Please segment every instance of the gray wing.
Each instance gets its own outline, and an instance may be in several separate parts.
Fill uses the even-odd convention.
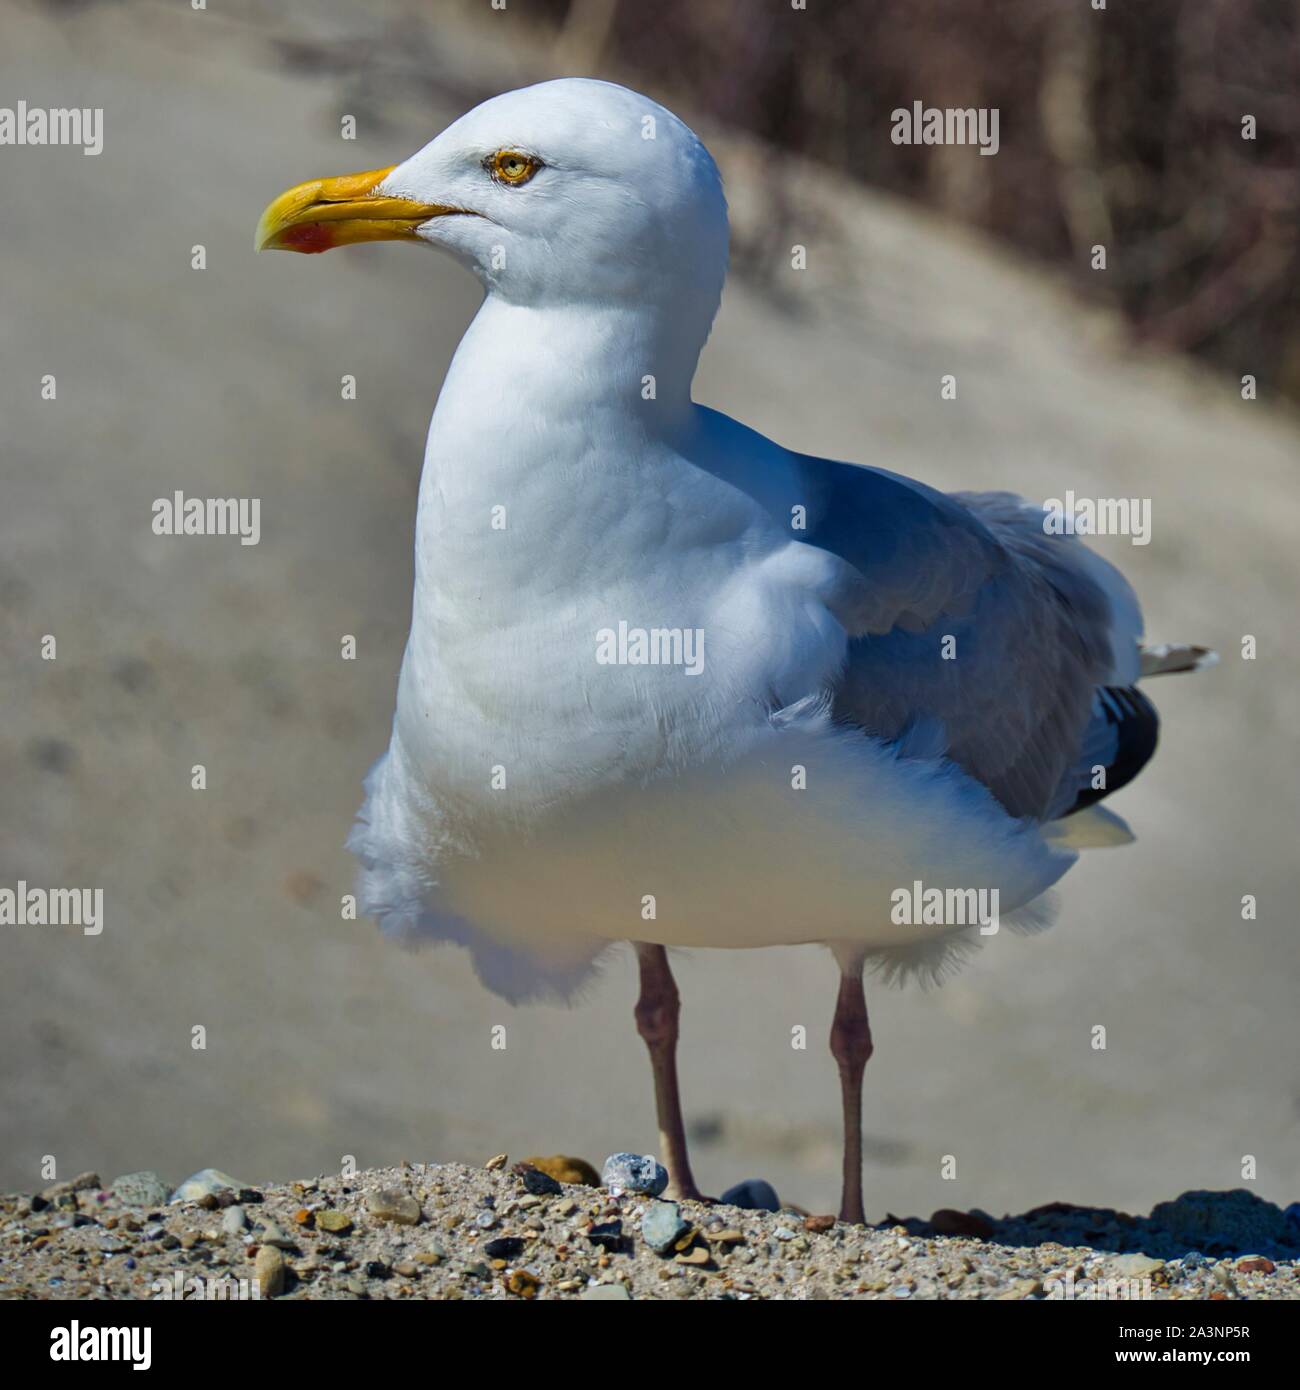
[[[851,636],[848,660],[832,711],[882,739],[897,740],[905,756],[948,756],[984,784],[1012,815],[1048,820],[1070,808],[1079,787],[1081,762],[1095,753],[1098,687],[1135,680],[1140,617],[1131,591],[1119,575],[1073,537],[1044,534],[1042,512],[1010,494],[945,494],[883,470],[788,453],[755,435],[749,468],[731,460],[717,472],[758,500],[786,525],[794,514],[805,526],[795,537],[844,559],[862,579],[838,614]]]
[[[880,736],[920,742],[919,752],[937,746],[990,789],[1012,815],[1049,819],[1069,808],[1077,791],[1079,761],[1088,757],[1096,691],[1111,680],[1118,663],[1112,643],[1117,618],[1106,591],[1096,582],[1076,540],[1043,534],[1041,514],[1009,494],[961,495],[948,499],[982,521],[1001,551],[1001,560],[980,577],[962,576],[973,592],[958,590],[959,603],[944,603],[920,632],[896,628],[853,638],[844,681],[836,696],[836,712]]]

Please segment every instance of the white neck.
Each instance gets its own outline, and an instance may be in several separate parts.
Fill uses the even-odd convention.
[[[656,486],[656,460],[671,460],[693,424],[690,383],[708,327],[701,313],[664,314],[643,306],[520,307],[489,294],[456,351],[431,422],[421,483],[416,552],[416,603],[437,620],[478,610],[483,621],[495,621],[521,586],[562,585],[576,575],[572,555],[597,552],[633,496]]]

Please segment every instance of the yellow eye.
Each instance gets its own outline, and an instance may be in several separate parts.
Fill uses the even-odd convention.
[[[540,161],[528,155],[513,150],[500,150],[489,161],[492,175],[498,182],[509,185],[518,186],[527,182],[541,166]]]

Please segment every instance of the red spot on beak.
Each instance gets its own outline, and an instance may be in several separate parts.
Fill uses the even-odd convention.
[[[330,227],[324,223],[305,223],[288,228],[280,234],[280,240],[283,244],[303,253],[312,254],[323,252],[335,245]]]

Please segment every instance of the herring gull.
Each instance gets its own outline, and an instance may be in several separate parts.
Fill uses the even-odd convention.
[[[722,295],[729,229],[719,169],[694,133],[662,105],[614,84],[566,78],[507,93],[474,108],[401,165],[297,185],[267,207],[257,246],[313,253],[358,241],[407,240],[443,248],[477,275],[487,292],[451,363],[430,424],[419,492],[413,608],[389,748],[372,769],[349,845],[360,859],[360,905],[398,939],[459,942],[484,984],[508,1000],[571,999],[611,943],[634,942],[642,988],[634,1015],[652,1062],[662,1149],[676,1196],[699,1197],[688,1159],[676,1073],[679,1002],[665,949],[823,943],[841,970],[830,1044],[840,1073],[845,1135],[841,1218],[862,1222],[861,1083],[871,1048],[863,969],[937,971],[1003,920],[1042,923],[1044,895],[1087,847],[1131,840],[1123,821],[1095,803],[1134,777],[1154,750],[1158,720],[1138,676],[1207,665],[1212,653],[1178,645],[1143,651],[1140,609],[1126,580],[1074,535],[1048,534],[1043,509],[1009,494],[947,494],[887,470],[798,454],[690,398],[692,378]]]

